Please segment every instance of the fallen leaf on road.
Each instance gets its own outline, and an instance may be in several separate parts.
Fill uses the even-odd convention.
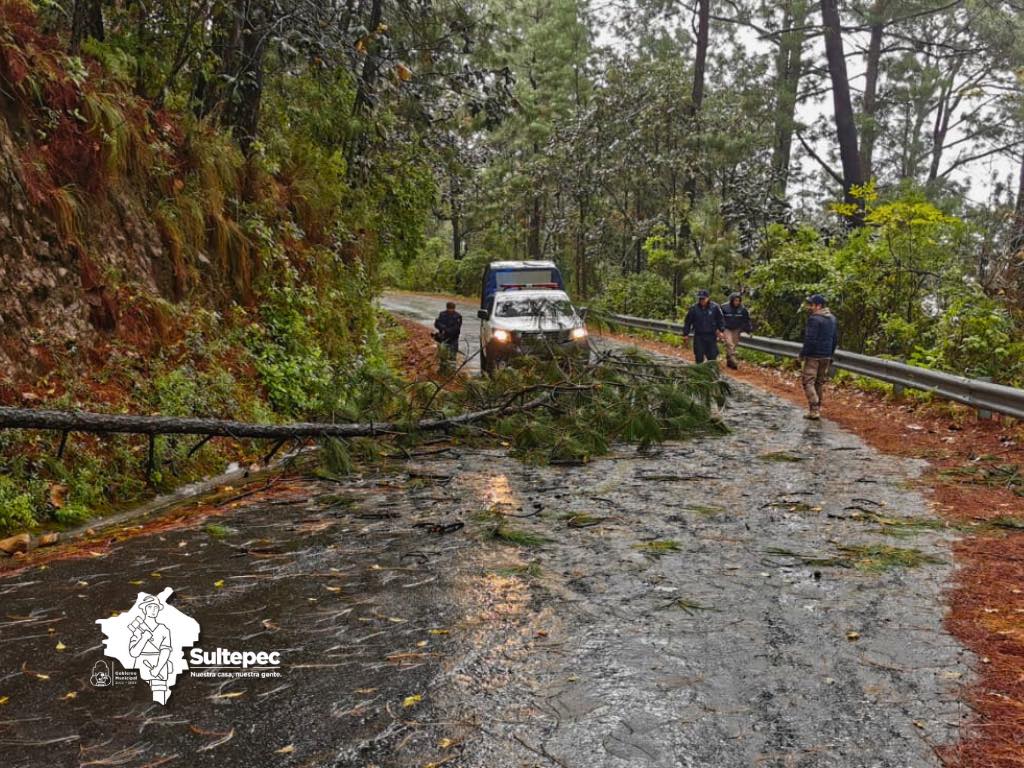
[[[73,691],[68,691],[62,698],[66,700],[72,700],[77,698],[77,692]]]
[[[0,696],[0,705],[4,705],[8,703],[10,700],[9,696],[4,695],[6,696]]]
[[[55,650],[59,652],[66,650],[67,646],[61,642],[59,640],[55,647]]]
[[[295,748],[293,744],[290,744],[275,751],[275,753],[280,754],[289,754],[293,753]]]
[[[59,484],[52,484],[49,489],[50,502],[54,507],[59,509],[65,506],[66,500],[67,486]]]
[[[860,633],[855,631],[849,631],[846,635],[847,639],[851,641],[857,641],[860,637]]]
[[[213,586],[216,588],[222,588],[224,585],[224,580],[222,579],[220,580],[215,581]]]
[[[220,738],[213,741],[201,747],[199,747],[197,751],[202,752],[211,750],[231,740],[234,735],[234,727],[229,732],[222,734]]]
[[[417,694],[406,697],[403,701],[403,707],[408,708],[412,707],[421,702],[423,698],[421,694]]]
[[[219,694],[215,694],[208,697],[211,699],[231,699],[238,698],[244,695],[246,693],[243,691],[235,691]]]

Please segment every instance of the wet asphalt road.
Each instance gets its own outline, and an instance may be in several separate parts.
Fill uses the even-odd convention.
[[[499,451],[438,444],[400,464],[340,483],[300,476],[208,510],[214,517],[98,544],[82,556],[0,577],[0,744],[6,765],[221,765],[575,767],[938,766],[931,746],[953,742],[962,716],[956,691],[967,678],[970,659],[944,631],[942,589],[951,572],[948,534],[932,527],[881,525],[878,521],[928,517],[928,506],[911,484],[919,465],[879,454],[829,422],[807,424],[796,407],[742,386],[724,416],[733,432],[640,455],[631,449],[580,467],[530,467]],[[168,585],[177,591],[171,602],[202,624],[201,647],[282,651],[281,678],[220,681],[181,676],[166,707],[152,703],[143,684],[98,690],[89,683],[102,638],[93,620],[130,607],[139,590],[155,593]],[[841,566],[842,546],[869,544],[919,550],[940,562],[882,572]],[[536,547],[505,546],[489,536],[498,522],[545,539]],[[440,300],[403,296],[400,301],[431,321]]]
[[[379,305],[386,310],[413,320],[432,329],[433,322],[445,307],[445,300],[436,297],[405,293],[386,293],[378,301]],[[476,315],[478,304],[469,304],[458,300],[457,309],[463,316],[463,323],[459,346],[459,363],[465,362],[464,370],[472,374],[480,374],[479,355],[480,322]]]

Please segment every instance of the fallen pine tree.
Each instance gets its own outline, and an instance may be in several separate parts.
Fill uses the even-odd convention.
[[[288,441],[321,440],[324,458],[332,472],[351,469],[350,446],[361,439],[413,442],[426,433],[468,431],[476,438],[501,440],[524,460],[536,462],[581,462],[606,452],[614,442],[647,445],[699,433],[721,432],[725,429],[712,407],[723,405],[730,389],[713,365],[689,366],[656,359],[636,351],[603,353],[592,361],[523,358],[491,377],[467,380],[460,389],[450,392],[434,381],[409,382],[383,377],[368,389],[379,393],[362,404],[359,420],[328,419],[279,424],[196,417],[177,417],[0,407],[0,429],[48,430],[62,434],[57,457],[62,456],[70,433],[146,435],[150,441],[146,475],[154,471],[155,443],[159,436],[193,435],[202,437],[188,456],[214,437],[275,441],[265,463]]]

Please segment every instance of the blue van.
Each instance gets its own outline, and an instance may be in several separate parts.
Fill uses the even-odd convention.
[[[553,261],[494,261],[485,268],[483,276],[480,309],[489,309],[494,295],[499,291],[511,289],[553,289],[564,290],[564,284],[561,274]]]

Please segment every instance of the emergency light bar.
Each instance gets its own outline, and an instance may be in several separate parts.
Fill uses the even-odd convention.
[[[557,283],[551,282],[545,282],[547,283],[523,284],[506,284],[501,286],[501,291],[510,290],[533,289],[559,289],[560,287]]]

